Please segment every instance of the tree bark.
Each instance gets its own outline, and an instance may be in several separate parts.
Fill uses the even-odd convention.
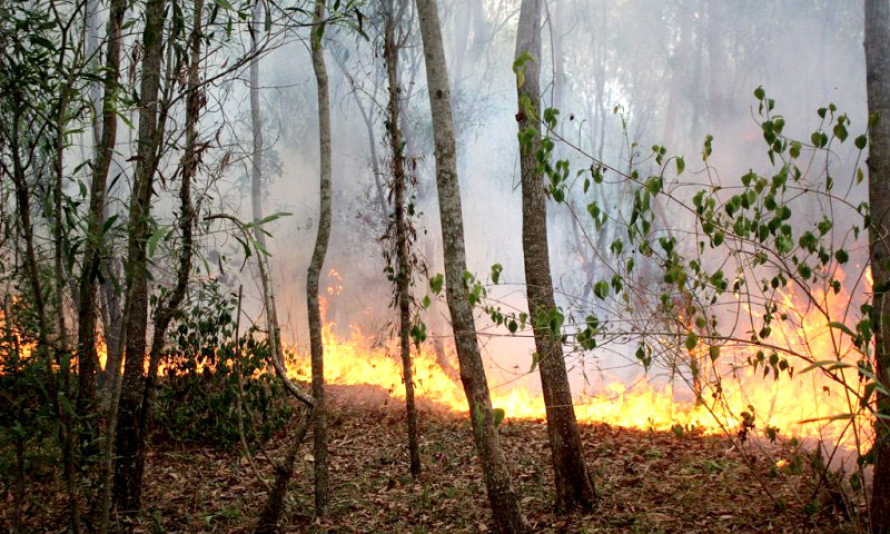
[[[545,184],[544,176],[537,163],[536,153],[542,141],[538,132],[541,103],[540,79],[541,51],[541,0],[523,0],[521,5],[516,47],[516,59],[526,55],[531,56],[520,66],[525,70],[523,83],[518,85],[519,113],[519,131],[532,127],[536,132],[531,146],[520,142],[521,183],[523,212],[522,236],[528,307],[531,316],[547,417],[547,426],[554,472],[557,510],[570,511],[576,508],[590,509],[595,505],[596,495],[584,459],[582,446],[576,420],[560,335],[534,319],[541,313],[547,313],[556,308],[549,262]],[[535,115],[527,115],[528,110]]]
[[[147,0],[145,10],[146,19],[142,40],[144,55],[140,83],[139,127],[135,179],[129,212],[127,262],[125,275],[127,291],[124,315],[125,335],[125,367],[119,403],[115,451],[117,456],[114,477],[114,503],[120,514],[135,514],[140,507],[142,474],[139,468],[138,451],[144,436],[139,434],[139,420],[144,387],[144,364],[146,353],[146,336],[148,319],[147,240],[148,240],[153,178],[156,171],[161,132],[158,126],[158,104],[164,36],[165,4],[164,0]]]
[[[554,10],[549,25],[553,51],[553,99],[552,106],[563,113],[566,80],[565,69],[565,42],[564,15],[566,0],[555,2]]]
[[[258,1],[254,7],[250,30],[251,46],[250,50],[251,58],[249,66],[250,78],[250,101],[252,136],[251,179],[251,193],[253,222],[257,222],[263,218],[262,200],[262,173],[263,151],[262,119],[260,109],[259,86],[259,59],[257,55],[257,44],[260,27],[260,19],[263,13],[263,3]],[[265,234],[260,226],[256,226],[254,230],[254,237],[265,249]]]
[[[873,279],[873,308],[875,331],[875,361],[876,375],[885,387],[890,381],[890,290],[890,171],[890,4],[885,0],[866,0],[864,5],[865,13],[865,48],[868,104],[871,124],[869,130],[870,139],[868,163],[870,212],[872,218],[870,228],[870,256]],[[871,505],[872,533],[887,534],[890,530],[890,432],[886,420],[877,418],[875,423],[874,472]],[[878,393],[878,409],[880,414],[890,414],[890,397]]]
[[[138,421],[138,435],[144,437],[137,444],[137,473],[143,473],[145,460],[145,437],[149,435],[153,407],[156,397],[156,385],[159,362],[162,354],[168,329],[187,292],[194,251],[194,228],[195,212],[192,201],[192,183],[196,175],[201,155],[198,148],[198,125],[204,102],[204,93],[200,86],[200,68],[203,35],[202,20],[204,0],[194,0],[194,17],[192,30],[189,39],[189,61],[186,90],[188,94],[186,104],[185,131],[186,142],[180,168],[182,180],[179,193],[180,208],[179,225],[181,240],[175,286],[157,305],[154,320],[154,328],[149,355],[149,364]]]
[[[473,313],[464,279],[466,260],[461,203],[457,170],[454,121],[445,55],[436,0],[416,0],[422,37],[434,134],[437,184],[445,259],[446,295],[451,315],[460,367],[461,380],[468,400],[475,444],[481,461],[484,477],[496,527],[501,534],[524,533],[530,529],[522,512],[518,494],[514,490],[496,423],[481,355],[477,343]]]
[[[96,317],[97,279],[101,262],[107,179],[115,145],[117,129],[117,114],[115,110],[120,72],[120,54],[122,42],[122,27],[127,5],[126,0],[112,0],[106,28],[107,44],[103,92],[101,133],[98,139],[91,184],[87,235],[78,290],[80,305],[78,315],[78,338],[77,343],[79,375],[78,413],[83,414],[95,403],[97,377],[98,371],[94,366],[97,361]],[[106,359],[106,368],[110,363]]]
[[[396,248],[398,270],[396,279],[399,320],[400,348],[406,394],[406,416],[411,477],[417,478],[421,472],[421,463],[419,450],[417,416],[412,368],[410,331],[411,327],[411,302],[410,289],[412,274],[409,256],[409,223],[407,219],[406,204],[407,177],[404,152],[404,143],[399,125],[400,113],[400,94],[398,68],[400,45],[396,42],[395,33],[396,27],[404,10],[404,0],[396,7],[393,0],[387,0],[384,59],[386,63],[389,89],[389,118],[388,123],[392,155],[393,187],[395,206]]]
[[[276,476],[266,504],[261,514],[254,532],[256,534],[275,534],[278,530],[278,523],[284,509],[284,500],[287,492],[287,488],[294,471],[296,456],[314,419],[313,415],[316,413],[312,407],[307,406],[300,423],[296,430],[295,435],[282,463],[275,466]]]
[[[328,510],[329,492],[327,457],[326,422],[322,327],[319,300],[319,281],[325,258],[331,229],[332,208],[331,173],[331,134],[329,89],[322,41],[324,29],[325,0],[316,0],[311,42],[312,61],[317,83],[320,153],[320,205],[319,224],[315,246],[307,275],[307,303],[309,319],[311,353],[312,395],[315,401],[313,431],[314,444],[315,512],[317,517],[325,516]]]
[[[81,531],[81,526],[76,484],[76,475],[73,457],[72,425],[59,399],[61,392],[54,373],[52,356],[55,351],[50,343],[50,327],[46,311],[46,305],[37,257],[31,213],[30,191],[26,176],[26,167],[21,158],[20,137],[23,105],[20,98],[14,98],[16,103],[12,119],[11,137],[8,141],[13,163],[12,179],[14,184],[16,203],[19,219],[19,228],[25,241],[24,271],[32,294],[37,321],[37,353],[44,364],[55,413],[59,420],[58,436],[70,505],[72,531],[77,534]]]

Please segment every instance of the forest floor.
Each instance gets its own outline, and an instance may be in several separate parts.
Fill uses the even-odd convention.
[[[564,517],[552,513],[552,477],[544,422],[506,420],[500,427],[524,510],[536,533],[607,533],[852,532],[837,497],[814,473],[809,458],[788,442],[771,445],[769,461],[761,452],[750,460],[725,437],[627,430],[603,425],[583,425],[581,429],[586,455],[601,499],[595,512]],[[487,533],[494,529],[466,417],[428,408],[421,411],[421,450],[424,472],[415,482],[408,475],[403,408],[383,391],[333,387],[330,393],[329,444],[332,503],[329,518],[313,520],[311,436],[300,452],[281,533]],[[148,455],[139,533],[250,533],[267,493],[239,450],[224,452],[202,449],[155,450]],[[28,532],[65,532],[65,499],[61,481],[30,489]],[[280,459],[288,442],[283,434],[266,445],[268,453]],[[8,492],[0,497],[0,525],[10,519],[12,497]],[[259,455],[255,460],[263,476],[271,481],[272,467]],[[787,467],[775,467],[776,457],[785,460]]]

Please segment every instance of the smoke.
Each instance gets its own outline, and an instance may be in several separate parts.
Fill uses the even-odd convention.
[[[624,171],[632,165],[643,173],[657,171],[649,147],[663,144],[671,155],[684,155],[688,169],[683,180],[705,183],[700,154],[705,135],[714,135],[712,163],[717,180],[731,183],[750,169],[769,169],[752,91],[762,85],[786,120],[788,137],[806,139],[820,124],[815,110],[832,102],[852,119],[851,131],[864,130],[866,119],[861,2],[777,1],[758,2],[550,0],[545,15],[543,81],[546,105],[560,108],[560,134],[573,144]],[[515,77],[512,70],[518,0],[457,0],[443,3],[443,31],[447,45],[459,138],[458,154],[469,271],[485,282],[494,263],[503,265],[502,283],[489,289],[489,300],[504,309],[524,310]],[[381,50],[370,5],[366,40],[343,28],[329,28],[325,39],[333,92],[334,224],[322,287],[326,288],[327,316],[345,334],[353,324],[386,338],[394,319],[379,238],[386,222],[376,179],[386,184],[389,153],[384,135],[385,82]],[[314,82],[305,33],[285,36],[260,62],[260,87],[265,156],[264,213],[290,213],[268,225],[273,278],[287,338],[298,345],[306,345],[305,277],[316,229],[318,203],[318,148]],[[613,219],[620,219],[628,208],[629,192],[613,187],[583,195],[577,186],[574,193],[581,220],[576,222],[565,205],[549,204],[550,251],[559,303],[569,315],[590,293],[591,282],[608,274],[608,264],[595,254],[624,236],[619,224],[606,225],[601,235],[585,217],[585,204],[595,198]],[[406,131],[419,185],[416,194],[417,250],[433,273],[441,272],[441,251],[429,114],[416,21],[411,18],[402,57],[402,87],[406,100]],[[237,157],[214,188],[216,207],[250,218],[249,160],[251,140],[247,72],[237,79],[212,90],[217,105],[207,132],[221,127],[223,144]],[[511,381],[529,372],[533,345],[529,336],[510,337],[480,314],[478,323],[492,383]],[[630,382],[640,369],[627,366],[629,347],[572,356],[571,372],[575,390],[596,389],[603,373]],[[206,245],[230,261],[219,261],[232,285],[245,284],[247,307],[255,317],[262,312],[250,263],[238,277],[242,251],[233,239],[215,236]],[[839,151],[832,173],[843,188],[854,175],[849,152]],[[441,300],[427,319],[433,336],[448,336],[446,308]],[[591,163],[565,146],[556,155],[570,159],[574,170],[587,168]],[[414,293],[418,300],[429,294],[426,278],[418,276]],[[665,217],[679,227],[691,222],[670,211]],[[538,388],[534,375],[522,379],[533,389]],[[231,45],[246,47],[246,34]]]

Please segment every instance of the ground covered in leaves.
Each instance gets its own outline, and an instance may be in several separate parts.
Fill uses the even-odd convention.
[[[501,428],[524,509],[536,532],[545,533],[838,532],[851,531],[844,509],[828,485],[815,474],[808,458],[788,443],[773,446],[770,459],[759,453],[752,460],[725,437],[707,437],[689,433],[664,433],[628,430],[601,425],[581,427],[586,456],[602,499],[594,512],[563,517],[552,513],[552,480],[544,422],[506,420]],[[304,445],[290,490],[281,532],[336,533],[477,533],[494,531],[466,417],[429,409],[422,411],[421,448],[424,472],[416,482],[408,475],[402,408],[379,393],[332,387],[329,421],[329,438],[332,497],[331,515],[323,520],[313,519],[311,449]],[[156,447],[148,456],[143,506],[138,533],[249,533],[267,493],[240,450],[221,452],[202,449],[172,450]],[[31,489],[27,511],[29,532],[65,532],[64,495],[60,479]],[[288,440],[284,433],[268,443],[267,454],[281,458]],[[10,518],[12,496],[7,487],[0,503],[0,525]],[[263,477],[271,481],[272,469],[261,453],[254,460]]]

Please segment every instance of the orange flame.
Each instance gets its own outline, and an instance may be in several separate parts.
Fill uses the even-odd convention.
[[[853,347],[850,339],[827,325],[831,320],[850,324],[854,298],[845,285],[840,292],[816,290],[808,303],[790,293],[782,294],[783,310],[790,320],[773,323],[772,340],[814,361],[836,360],[852,367],[834,370],[835,379],[818,369],[804,374],[782,375],[780,379],[764,378],[762,366],[758,371],[741,365],[756,352],[757,348],[736,348],[722,360],[724,367],[707,369],[712,378],[705,387],[702,403],[680,400],[671,384],[659,386],[644,380],[631,387],[614,379],[595,395],[577,395],[574,404],[578,421],[585,423],[599,423],[644,430],[696,429],[710,435],[736,431],[752,422],[759,431],[771,427],[783,435],[813,438],[854,449],[865,450],[871,438],[871,417],[859,410],[858,404],[864,385],[859,379],[855,365],[861,356]],[[396,398],[406,397],[396,339],[383,346],[375,345],[374,339],[356,326],[347,340],[334,333],[334,322],[325,322],[323,329],[325,356],[325,379],[329,384],[378,386]],[[420,398],[453,411],[467,413],[466,399],[461,385],[443,371],[432,348],[426,344],[413,351],[415,388]],[[506,386],[491,386],[492,405],[504,410],[507,418],[543,420],[546,414],[542,396],[531,391],[523,379]],[[292,379],[309,379],[309,355],[293,347],[288,352],[288,369]],[[862,275],[862,290],[855,293],[863,300],[871,286],[871,274],[867,269]],[[98,346],[101,368],[106,366],[107,349],[103,340]],[[22,358],[28,358],[34,347],[26,345],[19,347]],[[791,364],[800,369],[808,363],[788,358]],[[331,292],[337,293],[342,286],[342,279],[338,279]],[[756,320],[758,311],[746,309]],[[0,327],[5,327],[5,319],[0,313]],[[837,275],[843,283],[843,272]]]
[[[616,380],[606,385],[598,394],[577,396],[574,403],[578,421],[586,423],[599,423],[644,430],[696,429],[707,434],[734,432],[752,423],[756,430],[774,429],[786,436],[813,438],[851,448],[865,448],[867,444],[857,443],[844,414],[856,412],[858,400],[846,394],[842,385],[817,370],[789,377],[786,373],[778,379],[764,378],[762,366],[756,371],[741,364],[758,349],[745,347],[731,350],[723,369],[709,369],[713,379],[720,373],[719,386],[714,379],[705,388],[702,403],[679,400],[672,385],[658,386],[643,379],[632,388]],[[323,330],[326,383],[332,384],[377,386],[386,390],[395,398],[405,398],[397,340],[375,348],[374,339],[355,326],[349,339],[340,337],[333,330],[334,324],[326,321]],[[773,324],[773,340],[815,360],[838,359],[844,362],[855,356],[850,349],[850,340],[839,339],[838,331],[829,327],[825,317],[786,294],[783,301],[791,320]],[[442,370],[432,349],[425,345],[413,353],[415,388],[419,397],[458,412],[467,412],[466,399],[461,386]],[[492,386],[491,391],[493,406],[504,409],[507,419],[544,419],[546,415],[543,397],[529,390],[521,380],[506,387]],[[838,294],[815,291],[813,297],[840,319],[843,309],[851,304],[851,295],[844,289]],[[288,365],[290,377],[300,380],[309,380],[309,355],[291,346]],[[860,387],[854,368],[834,372],[854,388]],[[860,438],[870,432],[870,426],[861,414],[854,419]],[[801,370],[807,363],[788,357],[790,364]]]

